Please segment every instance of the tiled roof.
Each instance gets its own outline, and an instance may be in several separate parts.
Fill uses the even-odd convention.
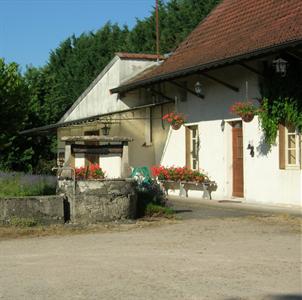
[[[171,56],[156,69],[127,84],[138,85],[141,83],[155,82],[160,78],[171,78],[181,71],[200,66],[209,66],[214,63],[219,63],[228,59],[239,57],[262,50],[265,50],[296,42],[302,42],[302,0],[224,0],[208,15],[176,50]]]
[[[136,53],[118,52],[115,54],[121,58],[126,59],[133,59],[150,60],[157,60],[157,55],[155,54],[150,54]],[[159,58],[161,60],[165,59],[164,58],[164,56],[160,55]]]

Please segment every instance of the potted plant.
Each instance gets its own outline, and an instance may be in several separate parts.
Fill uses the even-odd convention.
[[[233,105],[230,107],[230,111],[234,114],[235,114],[241,117],[244,122],[251,122],[256,114],[257,113],[257,109],[254,104],[250,101],[245,101],[243,102],[238,102]]]
[[[163,116],[162,119],[166,121],[171,125],[172,129],[176,130],[180,129],[181,126],[185,123],[185,119],[186,119],[184,115],[180,113],[172,112]]]

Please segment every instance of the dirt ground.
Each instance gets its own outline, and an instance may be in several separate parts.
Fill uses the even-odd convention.
[[[196,212],[196,206],[181,210],[177,220],[115,226],[111,228],[105,227],[100,231],[94,226],[94,231],[81,234],[14,239],[0,241],[0,299],[185,299],[300,299],[302,291],[301,274],[301,218],[285,215],[260,215],[253,212],[233,216],[228,208],[224,217],[220,209],[218,218],[208,207],[209,212],[205,214],[206,208],[200,208],[207,217],[191,217],[181,218],[181,213]]]

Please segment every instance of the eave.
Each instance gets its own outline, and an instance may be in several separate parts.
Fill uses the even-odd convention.
[[[173,72],[168,73],[137,81],[114,88],[109,91],[112,93],[123,93],[127,92],[143,87],[149,86],[158,83],[190,75],[197,73],[201,71],[208,70],[224,66],[233,64],[262,56],[268,55],[277,52],[281,51],[288,48],[294,48],[302,43],[302,39],[297,40],[293,40],[289,42],[260,49],[239,55],[222,59],[204,64],[190,67]]]

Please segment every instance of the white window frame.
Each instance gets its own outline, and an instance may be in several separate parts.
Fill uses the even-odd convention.
[[[288,131],[288,126],[286,126],[285,129],[285,155],[286,169],[301,169],[302,166],[301,161],[302,151],[301,146],[302,148],[301,137],[301,133],[300,135],[296,129],[294,133]],[[290,164],[289,162],[289,158],[288,153],[291,150],[295,150],[296,154],[296,163],[294,164]],[[289,136],[293,136],[294,135],[295,137],[295,148],[290,148],[288,147],[289,141]]]
[[[199,169],[199,134],[198,125],[191,125],[193,126],[189,126],[190,132],[190,147],[191,151],[190,156],[190,161],[191,169],[194,170],[198,171]],[[193,149],[194,149],[193,145],[194,141],[196,144],[196,158],[194,158],[194,156]],[[194,163],[194,159],[196,162],[196,168],[193,168]],[[196,135],[194,138],[193,131],[197,130],[196,131]]]

